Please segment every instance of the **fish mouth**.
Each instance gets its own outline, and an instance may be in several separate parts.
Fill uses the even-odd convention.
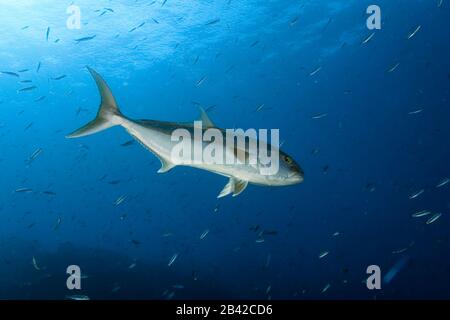
[[[300,172],[294,172],[296,171],[289,173],[288,176],[287,180],[293,184],[295,184],[303,182],[304,179],[304,175]]]

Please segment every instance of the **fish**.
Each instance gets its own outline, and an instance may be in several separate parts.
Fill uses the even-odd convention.
[[[154,18],[151,19],[157,24],[159,24],[159,21]]]
[[[117,206],[124,202],[126,198],[126,195],[124,195],[120,196],[115,202],[116,207]]]
[[[364,39],[362,40],[361,44],[365,44],[367,43],[374,37],[375,33],[374,31],[373,33],[372,33]]]
[[[29,69],[22,69],[17,71],[19,72],[17,73],[21,73],[29,71]]]
[[[19,77],[21,76],[17,73],[9,71],[0,71],[1,74],[9,75],[12,76]]]
[[[329,114],[327,113],[319,113],[321,114],[317,114],[313,116],[312,115],[312,119],[320,119],[325,117]]]
[[[32,161],[33,161],[43,152],[42,148],[37,148],[39,149],[36,149],[28,159],[27,161],[29,165]]]
[[[332,286],[330,284],[326,284],[324,288],[323,288],[321,292],[324,293]]]
[[[207,229],[201,234],[200,239],[203,240],[209,232],[209,229]]]
[[[37,88],[36,86],[30,86],[28,87],[22,88],[16,91],[21,92],[31,91]]]
[[[40,96],[40,97],[34,100],[34,102],[39,102],[45,99],[47,97],[45,96]]]
[[[55,192],[51,191],[43,191],[42,193],[46,195],[50,195],[54,196],[57,194]]]
[[[38,73],[41,67],[41,62],[39,62],[37,66],[36,71]]]
[[[25,30],[29,28],[28,24],[27,26],[22,27],[21,30]]]
[[[19,188],[14,191],[16,193],[31,193],[33,190],[30,188]]]
[[[199,80],[197,81],[196,85],[197,87],[201,86],[204,81],[205,81],[207,77],[205,76],[204,76]]]
[[[48,42],[50,31],[50,27],[48,27],[46,31],[46,41]]]
[[[428,225],[431,224],[440,218],[442,215],[441,213],[438,213],[434,214],[431,218],[426,221],[427,226]]]
[[[55,225],[53,229],[55,230],[58,229],[58,228],[60,225],[62,221],[61,217],[58,217]]]
[[[437,186],[436,184],[436,188],[440,188],[448,184],[449,182],[450,184],[450,179],[448,178],[443,179]]]
[[[431,214],[431,212],[427,210],[424,210],[417,212],[413,214],[412,215],[413,218],[417,218],[429,215]]]
[[[132,28],[132,29],[129,30],[129,32],[131,32],[135,31],[135,30],[140,28],[145,25],[145,22],[143,22],[137,26]]]
[[[425,190],[423,189],[420,190],[414,193],[409,196],[409,199],[414,199],[418,197],[423,194]]]
[[[128,268],[128,269],[132,269],[136,267],[137,264],[136,263],[132,263]]]
[[[423,110],[424,109],[418,109],[408,112],[409,115],[412,115],[421,113]]]
[[[392,266],[385,275],[382,280],[384,284],[389,284],[402,269],[406,266],[409,259],[409,258],[404,256],[394,264],[393,268]]]
[[[215,24],[219,22],[220,22],[220,18],[216,18],[216,19],[211,20],[206,23],[205,22],[205,26],[207,26]]]
[[[292,27],[297,24],[297,23],[299,19],[299,17],[297,16],[295,17],[291,20],[289,24],[290,26],[291,27]]]
[[[35,269],[39,271],[40,270],[41,270],[38,265],[35,257],[33,255],[32,260],[32,264]]]
[[[95,38],[97,36],[95,35],[91,36],[89,36],[80,38],[73,40],[76,41],[78,43],[91,40]]]
[[[82,301],[89,300],[91,299],[86,295],[68,295],[67,294],[66,299],[73,300],[78,300]]]
[[[66,77],[66,75],[62,75],[57,77],[53,77],[50,79],[55,80],[60,80]]]
[[[32,80],[21,80],[20,83],[32,83]]]
[[[390,68],[390,69],[386,72],[391,73],[397,69],[397,68],[400,64],[401,63],[396,63],[395,65]]]
[[[323,67],[319,67],[317,68],[309,74],[309,76],[313,76],[319,72],[322,68]]]
[[[174,263],[178,256],[178,253],[175,253],[171,258],[169,261],[168,265],[169,267],[172,266],[173,262]]]
[[[122,114],[110,89],[107,84],[97,72],[88,67],[90,73],[96,82],[101,98],[101,103],[95,119],[82,127],[67,135],[66,138],[78,138],[90,135],[114,126],[121,126],[134,138],[155,155],[161,161],[161,167],[157,173],[165,173],[177,166],[188,166],[212,172],[227,177],[228,182],[219,194],[218,198],[232,194],[236,196],[242,193],[249,184],[269,186],[281,186],[294,185],[303,182],[304,172],[291,156],[269,145],[270,150],[279,152],[278,165],[276,172],[268,174],[261,171],[260,167],[251,164],[244,159],[251,156],[246,150],[228,147],[224,150],[233,161],[221,162],[225,164],[188,161],[187,163],[179,162],[172,156],[173,148],[178,145],[173,139],[173,130],[183,130],[190,133],[196,128],[192,123],[183,123],[152,120],[134,120]],[[204,110],[200,107],[200,117],[202,121],[202,130],[213,128],[226,137],[225,130],[216,127]],[[256,163],[262,165],[261,160],[256,156]],[[256,145],[257,139],[252,138]],[[193,143],[191,139],[188,143]]]
[[[133,145],[135,142],[135,140],[131,140],[127,141],[121,144],[120,146],[125,147]]]
[[[421,28],[421,25],[417,26],[415,30],[409,34],[407,38],[408,40],[414,37],[418,32]]]
[[[319,259],[321,259],[328,255],[329,253],[329,251],[325,251],[319,254]]]

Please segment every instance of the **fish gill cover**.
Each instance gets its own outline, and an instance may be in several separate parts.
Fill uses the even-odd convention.
[[[381,13],[381,26],[370,31],[366,22],[376,11],[366,11],[373,3],[365,0],[303,1],[210,0],[103,1],[0,0],[0,299],[363,299],[450,298],[449,158],[450,114],[449,107],[450,53],[450,4],[447,0],[427,1],[376,1]],[[184,123],[198,118],[198,107],[202,107],[218,128],[279,128],[281,148],[295,160],[306,174],[304,183],[281,187],[262,186],[231,179],[226,192],[242,193],[236,197],[216,198],[229,178],[182,165],[159,175],[160,160],[119,127],[75,140],[66,139],[66,135],[95,118],[100,100],[98,89],[85,66],[90,67],[105,79],[126,119],[147,119]],[[66,268],[74,264],[81,270],[81,290],[68,290]],[[380,271],[382,282],[367,278]]]

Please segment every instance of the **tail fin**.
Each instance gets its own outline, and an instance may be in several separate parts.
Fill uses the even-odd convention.
[[[76,138],[93,134],[97,132],[101,131],[120,124],[121,122],[117,120],[123,117],[118,107],[114,97],[110,89],[107,84],[98,73],[91,68],[87,67],[87,68],[94,79],[97,85],[101,98],[101,102],[96,118],[84,126],[80,128],[72,133],[66,136],[68,138]]]

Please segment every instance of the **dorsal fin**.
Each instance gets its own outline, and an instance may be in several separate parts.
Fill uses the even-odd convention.
[[[214,123],[212,121],[207,114],[205,110],[201,107],[199,107],[200,115],[200,120],[202,121],[203,125],[204,128],[208,128],[215,127]]]

